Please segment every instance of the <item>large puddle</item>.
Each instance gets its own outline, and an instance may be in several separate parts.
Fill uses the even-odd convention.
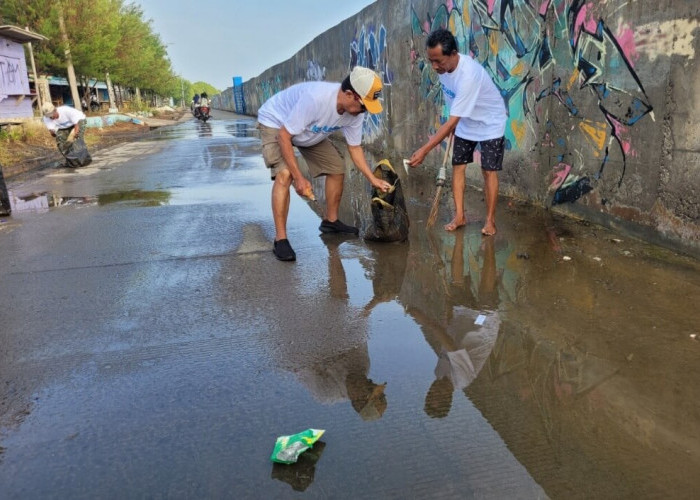
[[[449,206],[443,208],[433,229],[425,228],[430,206],[416,201],[418,193],[433,187],[419,186],[401,172],[411,223],[409,240],[403,243],[366,243],[360,239],[324,238],[317,264],[296,263],[309,280],[320,279],[323,287],[298,282],[299,302],[312,308],[309,317],[298,318],[299,326],[328,322],[324,334],[345,322],[360,325],[356,338],[330,339],[327,352],[312,343],[314,338],[292,340],[272,337],[268,354],[278,370],[293,374],[322,408],[346,400],[350,414],[359,417],[366,435],[346,435],[347,440],[363,439],[376,456],[372,443],[388,446],[383,464],[396,460],[406,468],[364,479],[370,484],[384,484],[388,492],[402,492],[401,474],[428,474],[425,491],[443,491],[445,497],[470,496],[465,488],[446,493],[440,485],[469,483],[473,496],[494,497],[478,486],[483,477],[498,478],[498,468],[516,471],[519,463],[543,492],[529,483],[523,498],[546,494],[553,498],[606,497],[689,498],[696,495],[700,465],[700,310],[700,265],[696,260],[617,234],[603,228],[503,199],[498,206],[498,235],[482,238],[483,195],[470,189],[467,198],[468,225],[452,233],[441,227],[450,218]],[[249,172],[250,160],[258,155],[252,122],[240,120],[177,128],[162,133],[162,140],[201,139],[209,141],[204,154],[192,158],[198,174],[172,182],[139,183],[125,173],[104,183],[53,179],[32,187],[36,192],[12,195],[16,212],[60,210],[66,205],[152,207],[224,204],[239,195],[246,200],[269,196],[269,185],[253,186],[258,178]],[[219,279],[274,281],[288,277],[289,268],[262,275],[255,270],[261,255],[269,256],[269,245],[256,222],[244,227],[238,253],[225,257]],[[325,474],[333,475],[332,445],[322,441],[294,467],[272,466],[269,477],[324,498],[324,490],[312,490],[327,455]],[[234,320],[256,308],[255,316],[274,332],[276,320],[293,330],[294,320],[268,309],[257,297],[241,297],[239,289],[231,284],[230,310]],[[368,190],[344,198],[343,217],[367,229]],[[455,456],[431,456],[424,446],[444,433],[452,437],[438,449],[451,449]],[[497,441],[500,450],[488,464],[478,459],[480,446],[492,448]],[[483,476],[454,464],[483,465]],[[237,186],[224,188],[217,181],[233,177]],[[343,311],[324,316],[312,309]],[[334,484],[351,481],[338,472]],[[397,442],[396,432],[416,444]],[[263,377],[258,368],[247,375]],[[357,463],[349,474],[363,470]],[[461,457],[468,448],[473,458]]]

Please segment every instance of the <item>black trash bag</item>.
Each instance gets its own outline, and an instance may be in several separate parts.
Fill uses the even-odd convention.
[[[409,225],[410,225],[400,180],[388,160],[384,159],[378,163],[374,170],[375,176],[392,184],[392,188],[386,193],[380,191],[375,188],[372,189],[371,209],[373,221],[364,236],[364,240],[383,242],[398,242],[405,241],[408,237]]]
[[[11,205],[7,188],[2,170],[2,166],[0,164],[0,216],[5,216],[11,214]]]
[[[89,165],[92,160],[91,156],[88,150],[84,139],[81,137],[76,139],[68,149],[67,153],[64,154],[68,167],[83,167]]]
[[[74,168],[88,166],[92,160],[81,132],[72,142],[68,139],[73,128],[57,130],[56,135],[57,145],[59,150],[66,160],[66,166]]]

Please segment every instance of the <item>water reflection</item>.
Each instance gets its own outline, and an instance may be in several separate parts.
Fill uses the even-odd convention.
[[[387,407],[387,401],[385,393],[386,383],[376,383],[369,377],[370,361],[366,338],[364,335],[340,352],[323,358],[322,362],[309,364],[299,371],[298,376],[318,401],[329,403],[349,400],[356,413],[365,421],[377,420],[383,415]],[[328,273],[330,296],[341,301],[344,307],[348,307],[349,296],[345,271],[339,250],[340,245],[352,237],[336,234],[326,234],[321,237],[328,250]]]
[[[12,191],[8,192],[11,209],[14,213],[29,212],[44,212],[54,207],[73,205],[88,205],[97,203],[98,196],[60,196],[52,192],[31,193],[22,195],[17,195]]]
[[[255,127],[255,122],[250,120],[238,120],[231,122],[227,123],[225,128],[232,136],[240,138],[257,137],[257,130]]]
[[[86,196],[61,196],[51,192],[33,193],[22,195],[17,195],[10,190],[9,197],[12,209],[15,213],[26,212],[43,212],[55,207],[74,205],[105,205],[119,203],[128,203],[143,207],[159,206],[166,205],[170,202],[171,195],[170,191],[152,190],[126,190]]]
[[[410,246],[408,242],[386,244],[378,243],[366,243],[371,252],[368,258],[361,259],[363,266],[371,277],[373,292],[373,298],[363,307],[363,313],[368,316],[378,304],[398,300],[405,277]]]
[[[321,441],[317,441],[313,447],[303,452],[299,457],[296,463],[292,464],[286,464],[274,463],[272,468],[271,477],[287,483],[296,491],[304,491],[313,483],[315,474],[315,466],[322,454],[325,447],[325,443]]]
[[[292,266],[279,264],[271,254],[269,239],[259,226],[245,227],[236,255],[244,255],[243,260],[232,258],[223,269],[222,284],[230,314],[243,314],[241,321],[251,321],[249,310],[256,310],[256,317],[266,317],[268,322],[262,329],[266,333],[260,336],[271,356],[275,367],[293,374],[303,387],[315,400],[325,405],[346,404],[365,422],[381,418],[387,409],[386,384],[370,378],[370,358],[367,344],[366,319],[351,306],[347,277],[342,254],[343,246],[358,240],[355,235],[325,234],[321,237],[327,256],[325,265],[321,262],[298,261]],[[283,304],[241,294],[235,283],[243,283],[253,279],[263,287],[275,291],[275,297],[284,297]]]
[[[211,123],[204,122],[198,124],[197,133],[198,131],[198,137],[201,138],[208,138],[213,136]]]
[[[449,266],[437,266],[445,272],[443,276],[445,302],[438,315],[434,315],[417,305],[408,306],[407,311],[418,323],[428,343],[437,355],[436,365],[434,370],[435,378],[425,397],[424,412],[432,418],[442,418],[448,415],[452,405],[453,391],[466,389],[475,379],[484,366],[495,344],[501,324],[498,293],[499,275],[496,265],[495,238],[481,238],[478,253],[474,254],[465,241],[469,233],[460,230],[448,236],[453,239],[448,261]]]
[[[166,205],[170,202],[171,195],[170,191],[150,190],[141,190],[137,189],[133,190],[118,191],[101,194],[97,196],[98,205],[106,205],[116,203],[129,203],[144,207],[159,206]]]

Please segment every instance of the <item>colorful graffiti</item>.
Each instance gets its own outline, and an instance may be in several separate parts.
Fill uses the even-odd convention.
[[[358,65],[370,68],[377,72],[382,79],[385,87],[390,85],[393,80],[393,75],[389,67],[387,51],[387,43],[386,28],[381,24],[376,31],[373,27],[367,28],[363,25],[358,36],[350,44],[350,62],[348,70]],[[363,129],[363,136],[365,141],[370,142],[380,137],[383,131],[383,114],[372,114],[366,113]]]
[[[306,77],[306,81],[324,81],[326,78],[326,68],[321,66],[318,62],[310,60],[307,63]]]
[[[595,187],[604,192],[602,197],[611,196],[623,183],[628,158],[635,153],[629,129],[649,113],[653,117],[651,103],[634,68],[636,55],[633,32],[620,22],[615,33],[604,20],[606,5],[580,0],[541,0],[536,3],[529,0],[465,0],[444,2],[423,22],[412,8],[412,35],[421,37],[438,28],[447,28],[456,36],[460,52],[469,54],[484,66],[500,90],[509,114],[506,138],[508,149],[534,150],[537,145],[550,150],[552,204],[574,202]],[[444,105],[437,77],[425,60],[412,51],[411,58],[421,73],[420,89],[423,96],[442,107],[436,128],[447,119],[448,111]],[[549,105],[548,99],[553,97],[566,112],[565,119]],[[598,165],[591,170],[591,163]]]
[[[275,94],[282,90],[283,90],[284,86],[280,75],[277,75],[272,78],[264,80],[259,83],[259,99],[260,103],[264,103],[266,101]]]

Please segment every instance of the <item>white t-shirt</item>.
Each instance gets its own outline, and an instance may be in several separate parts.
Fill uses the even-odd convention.
[[[55,109],[58,111],[58,118],[54,119],[51,119],[47,117],[43,117],[43,122],[50,131],[54,131],[71,127],[77,124],[81,120],[86,119],[86,115],[80,111],[68,106],[60,106]]]
[[[500,138],[504,135],[507,118],[505,103],[498,89],[484,68],[472,58],[463,54],[459,54],[459,63],[453,72],[438,75],[442,86],[443,94],[450,110],[450,116],[456,116],[460,117],[455,133],[458,137],[474,141],[480,141]]]
[[[258,122],[268,127],[279,128],[284,126],[292,136],[292,143],[297,146],[308,147],[319,143],[335,131],[342,130],[348,145],[354,146],[361,145],[364,114],[354,116],[349,113],[337,114],[337,95],[340,88],[340,83],[322,82],[313,81],[296,84],[274,95],[261,106],[258,112]]]

